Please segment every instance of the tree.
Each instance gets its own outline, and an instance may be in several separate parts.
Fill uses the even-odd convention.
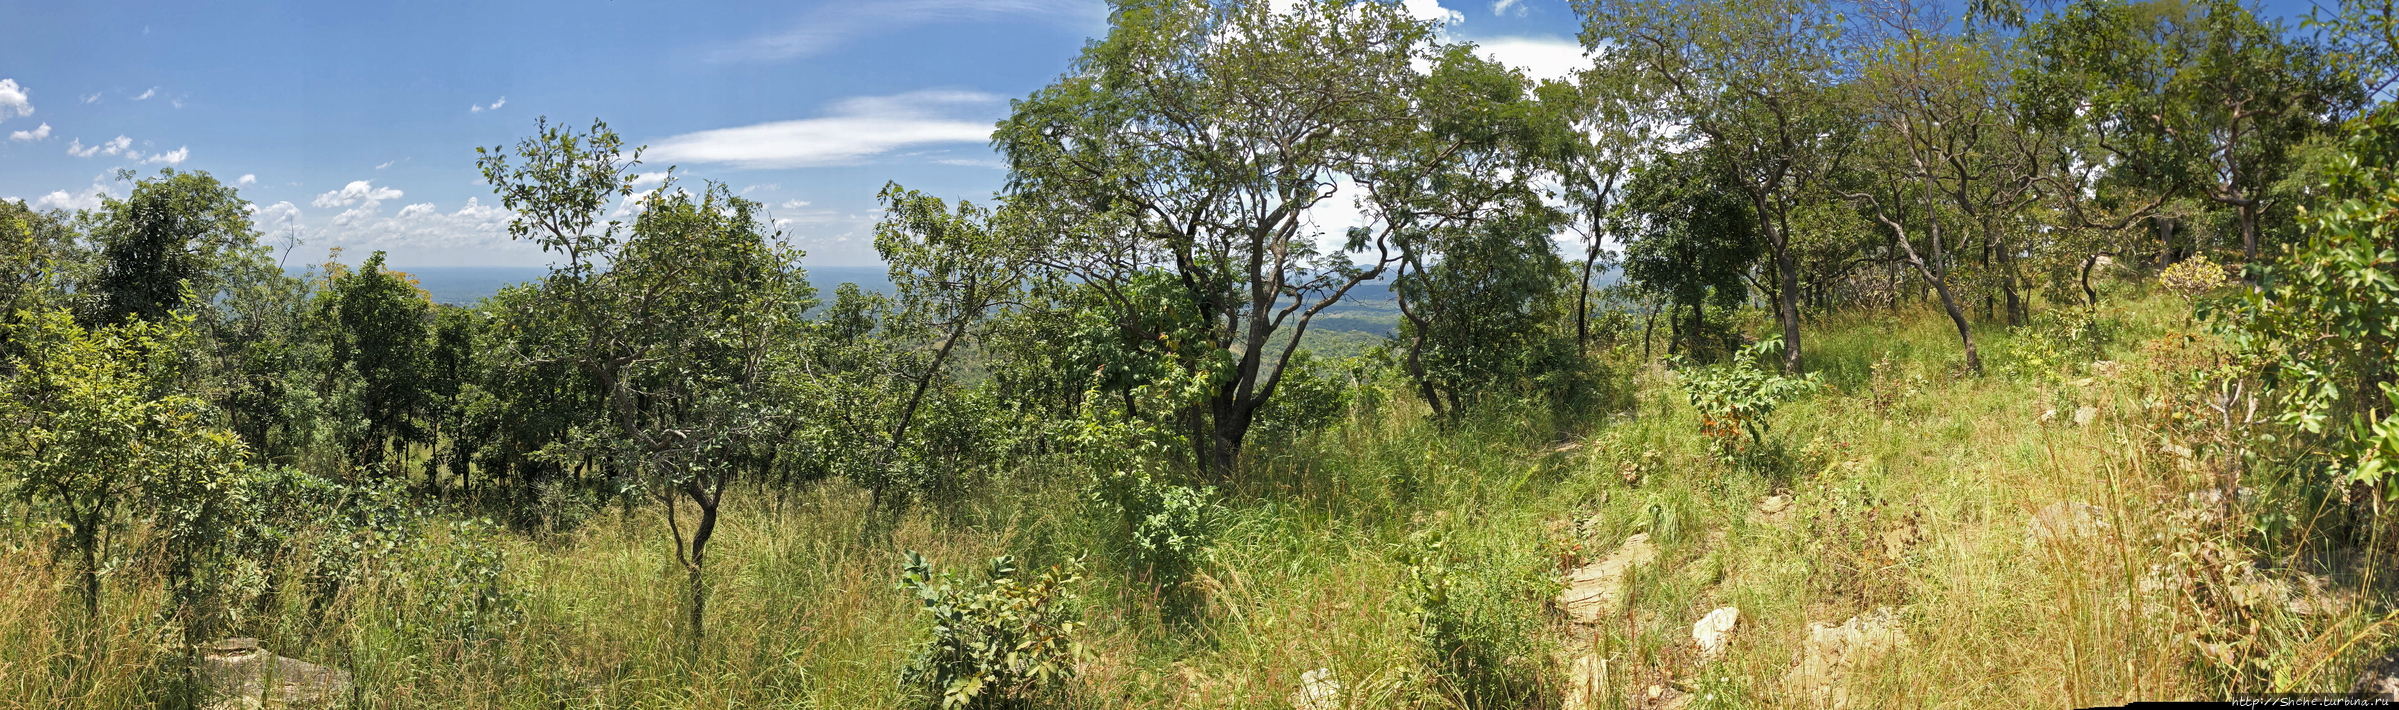
[[[640,211],[631,225],[599,219],[614,198],[632,198],[639,150],[623,155],[621,140],[598,120],[586,134],[543,124],[515,150],[516,164],[501,148],[484,152],[479,165],[507,207],[517,213],[510,232],[566,257],[540,286],[535,309],[553,318],[571,336],[520,354],[530,364],[553,362],[571,365],[601,392],[605,416],[567,438],[557,455],[595,457],[621,480],[657,498],[665,509],[678,564],[685,569],[689,604],[686,631],[695,648],[704,636],[707,553],[726,494],[754,462],[753,451],[791,412],[762,396],[780,359],[770,355],[797,338],[813,300],[794,250],[777,244],[756,203],[739,198],[722,184],[710,183],[697,195],[680,187],[673,178],[634,200]],[[699,516],[687,529],[680,512],[687,502]]]
[[[1622,195],[1620,190],[1642,151],[1654,148],[1648,127],[1633,122],[1630,107],[1622,99],[1623,87],[1610,85],[1611,74],[1586,70],[1576,74],[1573,82],[1545,81],[1535,91],[1543,108],[1542,135],[1535,154],[1547,172],[1558,178],[1558,193],[1582,218],[1572,226],[1584,243],[1575,311],[1577,349],[1589,350],[1593,280],[1602,261],[1610,256],[1606,250],[1608,228]]]
[[[387,447],[403,449],[408,445],[428,441],[419,420],[428,412],[431,382],[428,370],[433,306],[429,296],[406,274],[385,269],[385,253],[378,251],[356,270],[334,276],[325,295],[332,319],[340,334],[334,343],[334,363],[347,367],[363,386],[359,406],[367,426],[352,455],[359,464],[379,463],[386,455]]]
[[[1353,266],[1345,255],[1320,253],[1306,219],[1308,208],[1331,196],[1345,170],[1414,126],[1407,96],[1431,29],[1388,4],[1316,0],[1281,14],[1264,2],[1160,1],[1115,3],[1109,36],[1088,46],[1066,75],[1013,106],[993,138],[1010,166],[1008,197],[1029,221],[1055,230],[1037,264],[1099,288],[1110,316],[1129,341],[1156,340],[1157,332],[1141,332],[1143,302],[1133,297],[1135,283],[1162,269],[1203,328],[1198,345],[1216,354],[1184,361],[1178,367],[1205,380],[1195,401],[1178,414],[1202,469],[1229,474],[1259,409],[1273,398],[1287,365],[1313,318],[1383,269]]]
[[[83,277],[90,260],[71,224],[71,216],[62,211],[36,212],[19,200],[0,200],[0,313],[12,314],[17,311],[36,309],[45,305],[45,300],[66,297]]]
[[[176,389],[185,349],[193,345],[188,316],[159,321],[140,319],[86,330],[62,309],[18,312],[10,322],[11,339],[21,346],[0,389],[0,468],[11,491],[64,522],[87,617],[96,617],[102,574],[113,542],[139,517],[164,538],[170,582],[179,602],[191,601],[195,579],[230,480],[246,456],[244,447],[234,434],[209,425],[212,415],[206,401]],[[192,634],[199,619],[183,619]]]
[[[1586,49],[1599,57],[1599,69],[1642,91],[1643,108],[1653,124],[1686,126],[1688,137],[1705,141],[1709,149],[1722,152],[1740,190],[1751,203],[1770,256],[1777,318],[1782,331],[1783,370],[1796,374],[1801,366],[1798,257],[1792,218],[1819,195],[1848,150],[1855,129],[1838,98],[1838,28],[1827,4],[1819,0],[1768,0],[1728,3],[1681,0],[1575,0],[1574,6],[1585,22],[1580,38]]]
[[[1644,167],[1627,184],[1620,229],[1625,245],[1624,278],[1669,301],[1671,317],[1689,310],[1688,328],[1676,321],[1677,342],[1685,352],[1697,350],[1706,334],[1705,311],[1709,306],[1728,311],[1747,300],[1749,290],[1743,280],[1765,251],[1751,203],[1730,180],[1730,172],[1709,162],[1713,154],[1703,150],[1682,154],[1660,154]]]
[[[107,199],[97,212],[84,215],[89,231],[100,252],[99,268],[90,290],[98,302],[86,323],[109,324],[136,318],[158,321],[185,304],[187,294],[197,295],[204,304],[219,292],[229,271],[245,261],[263,262],[266,254],[258,245],[246,205],[234,190],[202,171],[181,172],[165,167],[156,178],[137,181],[127,199]],[[122,171],[119,179],[132,179],[132,171]]]

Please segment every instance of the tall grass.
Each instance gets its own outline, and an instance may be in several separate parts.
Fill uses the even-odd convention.
[[[1212,556],[1189,583],[1197,612],[1173,612],[1127,561],[1096,557],[1080,595],[1089,649],[1071,698],[1086,707],[1286,707],[1311,670],[1330,669],[1350,707],[1454,707],[1467,700],[1427,662],[1409,559],[1438,533],[1474,629],[1508,634],[1506,667],[1539,691],[1525,704],[1553,708],[1577,656],[1607,659],[1610,707],[1644,703],[1651,686],[1694,692],[1699,707],[1808,707],[1781,682],[1803,653],[1808,627],[1890,608],[1911,644],[1848,678],[1854,707],[2069,707],[2273,689],[2345,689],[2356,667],[2388,643],[2378,583],[2353,574],[2331,578],[2357,600],[2335,612],[2305,615],[2226,602],[2235,579],[2200,566],[2258,559],[2269,572],[2357,553],[2298,533],[2257,534],[2243,518],[2195,522],[2186,503],[2210,483],[2161,450],[2158,419],[2171,374],[2150,367],[2144,341],[2189,324],[2171,302],[2154,298],[2111,309],[2120,331],[2101,355],[2125,364],[2111,376],[2078,361],[2054,379],[1967,373],[1947,321],[1933,311],[1827,316],[1808,331],[1808,365],[1832,386],[1775,414],[1776,455],[1728,461],[1712,457],[1668,371],[1634,366],[1629,410],[1566,416],[1525,405],[1498,405],[1447,427],[1402,395],[1307,438],[1254,449],[1248,472],[1222,493],[1228,516]],[[405,570],[384,569],[330,602],[267,600],[236,629],[287,655],[352,670],[361,707],[824,708],[906,707],[898,675],[929,630],[896,582],[904,550],[956,569],[1009,553],[1034,568],[1110,547],[1114,525],[1080,500],[1081,473],[1049,462],[994,483],[959,509],[910,511],[895,526],[870,520],[865,493],[835,482],[789,496],[742,490],[728,502],[713,552],[709,635],[695,652],[679,636],[680,583],[660,510],[609,510],[570,533],[499,538],[517,615],[469,636],[423,624]],[[110,575],[101,616],[87,624],[37,530],[19,527],[0,557],[0,708],[133,707],[164,702],[155,689],[179,661],[160,614],[160,583],[135,565]],[[1637,531],[1659,546],[1659,563],[1634,573],[1628,612],[1593,628],[1570,625],[1549,603],[1552,576],[1603,554]],[[2030,516],[2059,502],[2095,505],[2106,525],[2090,536],[2033,540]],[[1691,644],[1690,624],[1720,605],[1742,609],[1730,653],[1708,661]],[[2000,359],[2012,334],[1992,326],[1978,332],[1987,359]],[[1791,495],[1792,510],[1769,517],[1754,509],[1769,494]],[[2088,426],[2073,423],[2081,406],[2098,409]]]

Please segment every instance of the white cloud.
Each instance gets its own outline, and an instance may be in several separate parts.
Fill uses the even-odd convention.
[[[1569,78],[1574,72],[1593,66],[1593,61],[1585,55],[1583,47],[1576,41],[1569,39],[1534,37],[1501,37],[1476,42],[1479,52],[1493,60],[1521,69],[1534,80]]]
[[[256,185],[257,179],[254,174],[243,174],[237,181],[237,185],[245,187]]]
[[[776,183],[767,183],[763,184],[757,184],[744,187],[739,194],[747,195],[754,191],[758,191],[762,190],[770,192],[777,191],[781,189],[780,185]]]
[[[170,165],[179,165],[189,157],[188,147],[180,147],[175,151],[151,154],[144,162],[149,163],[164,163]]]
[[[34,112],[34,108],[30,102],[29,91],[11,79],[0,79],[0,122],[14,116],[29,116]]]
[[[786,209],[796,209],[810,205],[812,202],[794,199],[783,203],[779,207]]]
[[[38,128],[30,131],[17,131],[11,132],[9,138],[14,141],[36,141],[46,139],[51,133],[51,129],[46,123],[42,123]]]
[[[54,191],[36,200],[32,206],[37,209],[44,210],[56,209],[77,210],[99,209],[106,198],[113,196],[105,176],[96,177],[90,187],[78,192],[71,192],[64,190]]]
[[[1418,20],[1449,24],[1457,24],[1465,21],[1462,13],[1445,8],[1436,0],[1402,0],[1402,9]]]
[[[261,207],[254,204],[250,206],[253,224],[270,238],[279,241],[296,237],[301,230],[300,221],[302,214],[299,208],[289,201],[280,201],[273,205]]]
[[[378,217],[364,205],[335,216],[320,233],[329,242],[326,246],[341,246],[354,251],[381,250],[390,252],[395,263],[431,263],[456,262],[465,256],[469,263],[488,262],[496,257],[503,260],[538,259],[538,250],[530,244],[511,241],[505,229],[515,214],[499,206],[482,204],[472,197],[458,211],[445,213],[432,203],[409,204],[391,216]]]
[[[402,197],[404,193],[400,190],[393,188],[372,186],[370,181],[362,180],[351,182],[340,190],[326,192],[316,197],[312,203],[315,207],[326,208],[346,206],[363,201],[369,210],[379,201]]]
[[[157,91],[157,87],[152,87],[140,95],[133,97],[133,100],[139,101],[149,99],[156,95]]]
[[[381,170],[392,166],[396,161],[388,161],[378,165],[373,169]]]
[[[114,156],[121,154],[126,154],[132,142],[129,137],[121,135],[115,138],[96,145],[86,146],[80,143],[79,139],[71,140],[68,153],[77,157],[83,157],[87,158],[102,154]],[[138,151],[127,156],[130,158],[139,155]]]
[[[1034,18],[1096,31],[1104,24],[1109,8],[1098,0],[889,0],[869,3],[833,3],[804,17],[791,30],[750,39],[711,52],[711,58],[720,61],[757,61],[786,59],[823,53],[867,35],[915,25],[939,22],[988,23],[1011,17]]]
[[[956,91],[921,91],[891,96],[850,98],[835,104],[827,117],[776,122],[678,135],[653,143],[649,156],[667,162],[722,163],[742,168],[794,168],[859,164],[872,156],[899,148],[935,144],[988,142],[994,120],[950,118],[962,107],[996,107],[998,98],[986,93]]]
[[[1518,17],[1523,17],[1528,10],[1521,0],[1497,0],[1492,7],[1492,14],[1497,15],[1506,15],[1512,8]]]
[[[88,95],[80,96],[81,103],[88,104],[97,102],[101,97],[103,93],[98,92]]]
[[[483,105],[470,105],[470,113],[478,113],[490,110],[496,110],[504,106],[506,100],[504,96],[487,106]]]

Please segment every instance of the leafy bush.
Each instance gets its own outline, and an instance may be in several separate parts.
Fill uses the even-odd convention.
[[[901,677],[902,688],[920,695],[927,707],[990,710],[1036,707],[1058,697],[1088,652],[1073,636],[1082,626],[1074,608],[1077,597],[1071,588],[1083,579],[1081,558],[1072,559],[1027,581],[1011,556],[993,558],[980,583],[970,587],[957,584],[947,572],[937,575],[922,557],[911,550],[906,557],[902,587],[914,593],[933,622],[932,637],[926,640]]]
[[[1749,447],[1762,447],[1771,427],[1768,418],[1780,403],[1814,390],[1819,385],[1814,374],[1793,378],[1756,366],[1758,361],[1774,356],[1781,348],[1780,340],[1764,340],[1743,349],[1729,364],[1705,367],[1684,366],[1678,358],[1677,373],[1691,404],[1699,412],[1702,432],[1719,453],[1740,452]],[[1741,437],[1746,432],[1749,446],[1742,445]]]
[[[2203,304],[2202,313],[2218,323],[2258,367],[2276,406],[2275,420],[2298,434],[2290,455],[2305,466],[2323,470],[2343,486],[2363,486],[2378,491],[2386,501],[2399,492],[2389,481],[2399,469],[2399,246],[2399,177],[2387,168],[2399,153],[2399,115],[2383,110],[2362,120],[2356,137],[2333,169],[2332,201],[2306,218],[2307,242],[2289,250],[2279,263],[2257,269],[2257,287],[2218,304]]]
[[[2055,383],[2074,365],[2099,360],[2104,346],[2113,341],[2117,328],[2115,323],[2080,309],[2062,309],[2043,312],[2035,316],[2030,326],[2017,329],[2013,337],[2002,346],[2006,357],[2001,367],[2003,373],[2011,377]]]
[[[1163,589],[1177,589],[1207,560],[1221,514],[1213,499],[1214,487],[1195,488],[1163,482],[1144,466],[1096,473],[1085,495],[1095,506],[1114,515],[1123,524],[1129,549],[1151,583]]]
[[[1494,563],[1486,556],[1460,556],[1451,551],[1447,535],[1437,529],[1415,533],[1400,555],[1407,568],[1419,650],[1437,685],[1455,693],[1468,708],[1521,707],[1540,693],[1539,674],[1528,659],[1541,657],[1532,647],[1540,626],[1528,602],[1556,591],[1544,574],[1507,574],[1507,563]],[[1485,564],[1466,563],[1461,559],[1482,559]]]
[[[1255,432],[1265,439],[1288,439],[1323,429],[1339,419],[1349,406],[1354,390],[1349,374],[1341,371],[1338,361],[1329,362],[1306,350],[1296,352],[1285,370],[1274,397],[1259,410]]]

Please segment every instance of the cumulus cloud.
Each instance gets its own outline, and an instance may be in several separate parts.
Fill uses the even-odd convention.
[[[180,147],[174,151],[151,154],[143,163],[163,163],[169,165],[179,165],[189,157],[188,147]]]
[[[318,208],[341,207],[363,202],[370,206],[383,200],[396,199],[403,196],[403,191],[394,188],[373,186],[369,180],[352,181],[342,189],[319,194],[311,203]]]
[[[1535,81],[1547,79],[1566,79],[1575,72],[1592,66],[1593,62],[1578,42],[1569,39],[1534,37],[1500,37],[1476,42],[1479,52],[1493,60],[1522,70]]]
[[[244,187],[254,186],[257,182],[257,177],[253,174],[244,174],[237,179],[237,185]]]
[[[420,203],[405,206],[395,215],[395,219],[408,219],[436,213],[438,209],[432,203]]]
[[[1407,13],[1419,20],[1449,24],[1457,24],[1465,21],[1462,13],[1443,7],[1438,0],[1403,0],[1401,4]]]
[[[12,117],[30,116],[35,109],[30,102],[29,91],[11,79],[0,78],[0,122]]]
[[[853,165],[892,150],[923,145],[988,142],[994,121],[992,117],[958,118],[957,113],[995,113],[999,97],[977,92],[952,91],[920,91],[890,96],[850,98],[833,105],[827,116],[689,133],[654,142],[648,156],[667,162],[720,163],[742,168],[787,168]]]
[[[31,142],[46,139],[51,133],[51,129],[46,123],[42,123],[38,128],[30,131],[15,131],[10,133],[10,140]]]
[[[84,190],[71,192],[66,190],[54,191],[37,199],[32,205],[35,209],[44,210],[56,209],[75,210],[87,210],[100,208],[104,200],[113,196],[105,176],[95,178],[93,184]]]
[[[478,113],[490,110],[496,110],[504,106],[506,100],[504,96],[489,105],[470,105],[470,113]]]
[[[133,100],[139,101],[149,99],[156,95],[158,88],[154,86],[138,96],[133,97]]]
[[[129,157],[138,156],[138,152],[129,152],[132,141],[129,137],[121,135],[113,139],[91,146],[85,146],[78,140],[71,140],[68,153],[75,156],[88,158],[97,155],[108,155],[113,156],[128,153]]]
[[[253,225],[273,241],[295,241],[301,230],[301,210],[290,201],[280,201],[275,204],[262,207],[253,203],[248,208],[251,213]]]
[[[352,209],[335,218],[319,233],[333,245],[356,250],[381,250],[391,252],[395,261],[414,263],[455,261],[465,254],[484,262],[502,252],[536,252],[531,245],[511,242],[505,228],[515,214],[497,205],[484,205],[472,197],[458,210],[446,213],[431,203],[409,204],[390,216],[379,217]],[[510,255],[519,258],[531,258],[529,253]]]
[[[875,3],[830,3],[800,20],[792,29],[739,42],[711,52],[710,57],[718,61],[761,61],[787,59],[823,53],[872,34],[933,22],[986,23],[1009,18],[1032,19],[1096,30],[1104,22],[1109,9],[1099,0],[889,0]]]

